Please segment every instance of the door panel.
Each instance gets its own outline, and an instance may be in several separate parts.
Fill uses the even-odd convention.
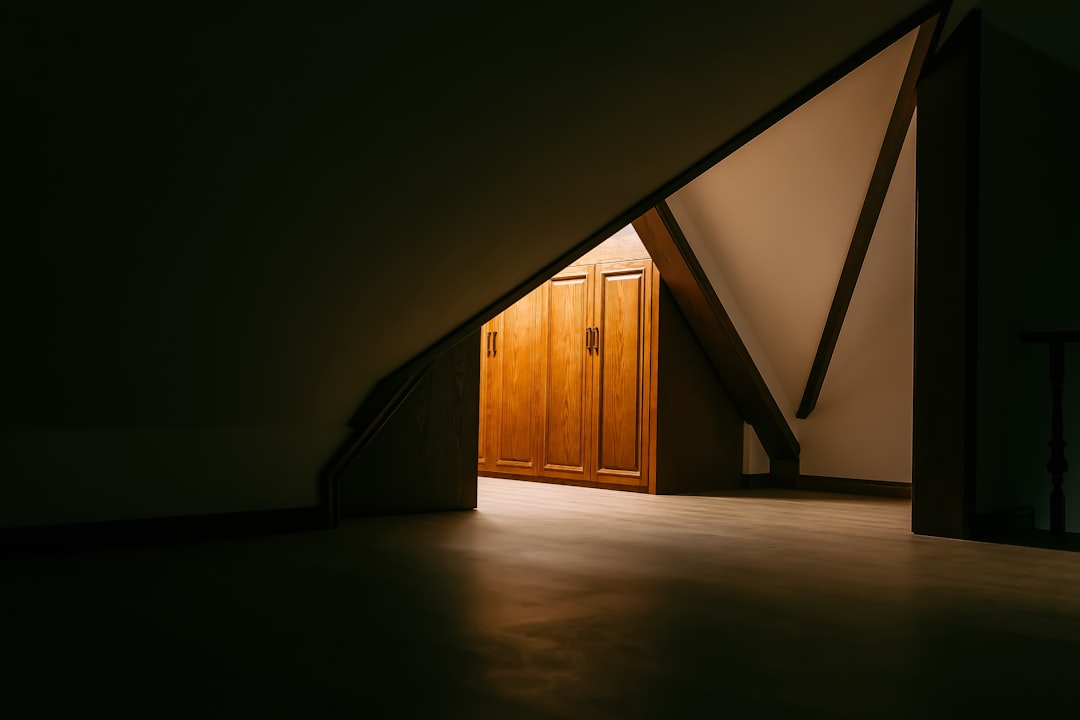
[[[586,329],[589,324],[593,267],[569,268],[548,282],[543,332],[545,363],[544,474],[555,478],[586,479],[590,447],[589,376],[588,371],[593,352],[586,347]]]
[[[611,483],[638,484],[646,483],[643,435],[648,425],[648,405],[645,394],[650,367],[646,344],[651,313],[651,263],[632,262],[598,266],[595,295],[594,325],[600,329],[600,351],[597,362],[596,383],[596,405],[599,413],[596,425],[596,481]]]
[[[480,361],[480,395],[478,465],[478,470],[482,472],[493,468],[494,462],[492,430],[492,412],[491,404],[493,393],[494,367],[491,361],[491,337],[497,325],[497,320],[492,320],[482,326],[481,332]]]
[[[496,468],[510,472],[535,472],[538,466],[542,442],[541,437],[542,405],[540,392],[541,372],[540,334],[543,286],[510,307],[499,316],[500,326],[493,335],[491,361],[495,367],[496,381],[492,399],[496,407]]]

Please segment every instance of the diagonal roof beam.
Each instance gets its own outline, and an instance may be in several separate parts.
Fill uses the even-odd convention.
[[[743,418],[753,426],[770,460],[798,460],[800,448],[797,440],[704,271],[701,267],[667,204],[663,202],[634,221],[633,225],[663,278]]]
[[[916,106],[916,85],[923,67],[936,40],[940,15],[934,15],[921,25],[897,97],[857,222],[801,401],[795,417],[806,419],[816,406],[855,288],[872,237]]]

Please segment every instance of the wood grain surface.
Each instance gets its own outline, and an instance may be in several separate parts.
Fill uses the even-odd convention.
[[[548,283],[543,328],[543,348],[546,366],[544,416],[544,443],[542,473],[550,476],[585,479],[588,473],[591,438],[592,407],[588,401],[592,391],[590,370],[593,358],[592,351],[586,347],[586,329],[589,325],[594,271],[589,267],[573,267],[559,274]]]

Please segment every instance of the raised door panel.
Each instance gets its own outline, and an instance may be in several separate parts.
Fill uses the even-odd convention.
[[[480,472],[492,469],[494,466],[492,408],[493,387],[494,379],[491,347],[493,334],[498,323],[496,319],[484,324],[481,329],[480,368],[478,468]]]
[[[544,437],[543,474],[550,477],[585,480],[589,470],[591,409],[587,399],[589,395],[589,370],[593,352],[587,345],[594,267],[572,267],[562,272],[548,282],[543,317],[543,345],[545,372],[544,393]]]
[[[599,482],[642,486],[647,484],[647,438],[649,414],[648,392],[651,364],[650,332],[652,315],[651,262],[613,263],[597,266],[594,306],[594,325],[599,328],[600,350],[595,363],[596,442],[594,479]]]
[[[496,371],[493,396],[496,443],[495,468],[503,472],[535,474],[540,463],[542,414],[541,385],[542,380],[540,344],[542,300],[545,290],[542,286],[503,312],[498,319],[499,325],[493,333],[491,361]]]

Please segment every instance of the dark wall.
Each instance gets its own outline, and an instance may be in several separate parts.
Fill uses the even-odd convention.
[[[913,525],[916,532],[965,538],[995,527],[999,519],[1020,508],[1034,508],[1037,528],[1049,526],[1050,479],[1046,467],[1050,429],[1049,355],[1046,346],[1021,343],[1023,331],[1080,330],[1080,285],[1076,280],[1080,259],[1080,219],[1074,209],[1080,186],[1075,169],[1080,165],[1080,144],[1074,126],[1080,107],[1080,74],[974,15],[969,17],[936,58],[919,86],[918,217]],[[1069,352],[1066,365],[1066,440],[1075,436],[1080,423],[1080,353]],[[1072,492],[1066,475],[1068,530],[1080,529],[1080,493]]]
[[[1080,135],[1076,132],[1080,111],[1080,73],[989,24],[982,25],[980,89],[979,266],[978,464],[977,510],[984,514],[1025,506],[1035,508],[1036,527],[1048,528],[1050,481],[1047,465],[1051,405],[1047,347],[1020,344],[1023,331],[1080,330],[1080,214],[1076,211],[1080,188]],[[1074,452],[1080,438],[1080,347],[1073,346],[1066,351],[1065,430]],[[1080,488],[1075,471],[1066,475],[1068,530],[1080,531]]]
[[[477,459],[479,413],[480,335],[478,331],[448,351],[437,361],[365,449],[352,459],[338,476],[340,512],[343,517],[373,514],[473,509],[477,502]]]
[[[704,351],[665,284],[661,283],[659,311],[656,466],[655,488],[660,494],[740,488],[742,482],[743,422]]]

